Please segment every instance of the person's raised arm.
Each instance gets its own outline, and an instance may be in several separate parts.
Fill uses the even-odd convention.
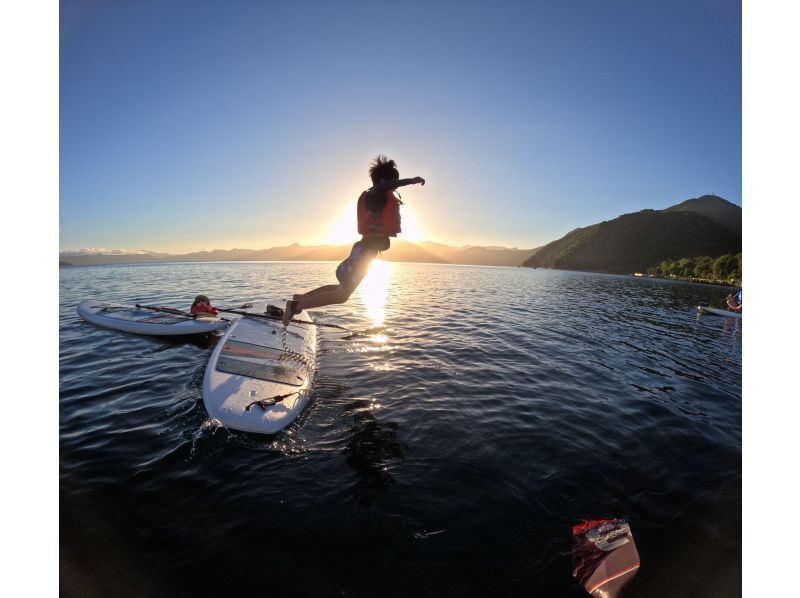
[[[421,177],[413,177],[415,178],[383,180],[373,187],[373,191],[377,193],[384,192],[391,189],[395,189],[399,187],[415,184],[425,185],[425,180]]]

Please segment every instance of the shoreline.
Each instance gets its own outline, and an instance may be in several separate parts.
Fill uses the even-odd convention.
[[[737,281],[724,281],[712,279],[705,279],[690,277],[692,278],[678,277],[676,276],[664,277],[652,275],[645,275],[641,276],[635,276],[637,277],[662,280],[671,281],[689,282],[690,283],[701,284],[734,288],[738,288],[741,286],[734,283]]]
[[[536,267],[528,266],[521,266],[526,268],[572,272],[579,272],[617,276],[622,276],[635,278],[661,280],[671,282],[680,282],[737,288],[740,286],[728,281],[724,281],[712,279],[690,278],[674,276],[666,277],[646,274],[644,273],[622,273],[608,272],[596,270],[584,270],[561,268],[555,268],[540,266]]]

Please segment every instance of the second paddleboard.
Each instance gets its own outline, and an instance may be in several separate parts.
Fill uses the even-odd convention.
[[[704,306],[697,306],[698,313],[705,314],[716,315],[724,317],[737,318],[742,318],[742,314],[736,312]]]

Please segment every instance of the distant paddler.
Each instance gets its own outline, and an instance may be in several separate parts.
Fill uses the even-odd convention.
[[[743,289],[739,288],[738,292],[730,294],[726,297],[726,306],[728,310],[737,313],[742,313],[742,290]]]

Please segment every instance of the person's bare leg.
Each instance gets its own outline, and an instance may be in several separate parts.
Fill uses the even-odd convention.
[[[332,292],[338,289],[339,285],[334,284],[330,285],[325,285],[312,290],[305,293],[297,294],[293,295],[293,301],[302,301],[321,293],[325,293]]]
[[[283,325],[287,326],[294,315],[306,309],[311,309],[328,305],[345,303],[353,292],[353,288],[342,287],[341,285],[329,285],[335,289],[329,292],[320,292],[315,294],[307,299],[288,301],[284,310]]]
[[[306,299],[299,301],[296,307],[296,313],[306,309],[311,309],[328,305],[345,303],[352,294],[353,289],[347,288],[337,284],[331,291],[323,293],[316,294]]]

